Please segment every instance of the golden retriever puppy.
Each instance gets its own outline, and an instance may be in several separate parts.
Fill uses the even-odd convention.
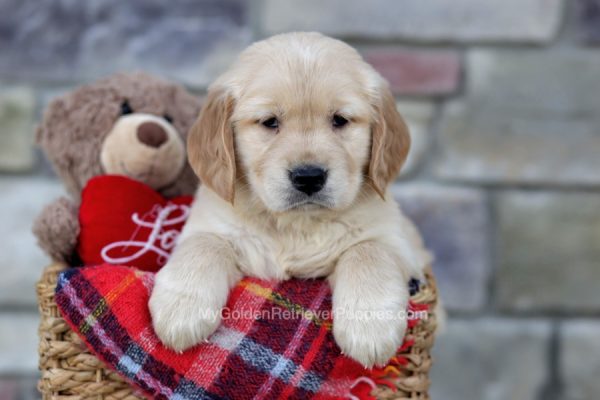
[[[402,342],[407,322],[400,314],[407,306],[409,296],[407,282],[412,277],[421,278],[423,269],[429,260],[419,235],[411,222],[405,218],[387,189],[398,173],[409,151],[409,135],[386,82],[355,50],[342,42],[316,33],[289,33],[275,36],[254,44],[244,51],[234,65],[211,86],[203,109],[189,136],[188,154],[191,165],[202,181],[188,221],[169,262],[157,275],[149,305],[156,333],[167,346],[177,350],[184,350],[207,339],[218,326],[229,291],[243,275],[272,279],[328,277],[333,290],[334,336],[343,352],[367,366],[386,363]]]

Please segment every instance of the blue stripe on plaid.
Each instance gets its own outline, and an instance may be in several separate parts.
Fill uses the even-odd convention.
[[[171,398],[171,400],[220,400],[220,398],[210,393],[205,389],[198,386],[192,381],[185,378],[182,378],[174,394]]]
[[[119,371],[123,373],[123,374],[131,379],[135,378],[135,375],[141,370],[141,365],[132,360],[129,356],[125,355],[121,357],[117,366]]]
[[[57,285],[55,289],[55,293],[61,290],[65,283],[67,283],[72,275],[77,272],[77,270],[73,268],[74,269],[68,269],[61,272],[58,277],[57,281]]]
[[[293,361],[256,342],[237,331],[221,326],[217,331],[210,339],[210,341],[222,348],[228,350],[242,358],[246,363],[263,372],[268,373],[282,380],[286,383],[290,382],[298,368]],[[311,371],[307,371],[298,385],[298,387],[310,392],[316,393],[319,389],[323,381],[323,378]]]
[[[127,351],[121,357],[117,365],[118,370],[131,379],[134,379],[142,367],[148,356],[141,347],[133,343],[127,348]]]
[[[292,361],[255,342],[245,337],[234,352],[238,355],[247,363],[260,370],[271,374],[287,383],[289,383],[294,374],[298,368]],[[318,391],[323,381],[324,380],[312,371],[307,371],[304,377],[299,384],[298,387],[310,392],[315,393]]]

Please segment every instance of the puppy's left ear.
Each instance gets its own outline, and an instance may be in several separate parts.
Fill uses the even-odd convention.
[[[397,110],[394,98],[386,84],[380,91],[381,96],[379,104],[376,107],[376,120],[372,127],[371,154],[368,173],[373,187],[380,196],[384,198],[387,187],[396,177],[405,161],[410,147],[410,137],[407,125]]]
[[[236,173],[233,130],[231,118],[234,108],[234,98],[221,88],[213,88],[209,92],[197,120],[190,130],[188,137],[188,157],[191,167],[198,176],[202,184],[206,185],[226,201],[233,204],[234,198],[234,188]]]

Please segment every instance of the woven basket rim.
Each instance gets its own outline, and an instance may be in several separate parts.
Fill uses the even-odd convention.
[[[71,330],[66,322],[61,316],[54,299],[54,293],[59,273],[69,267],[62,263],[57,262],[46,266],[36,287],[40,315],[39,338],[39,368],[42,374],[38,386],[44,400],[88,399],[107,400],[125,399],[129,400],[144,399],[143,395],[129,384],[119,375],[110,369],[88,350],[77,334]],[[400,400],[407,399],[428,399],[429,373],[432,362],[430,351],[433,345],[436,327],[437,286],[430,267],[426,271],[427,284],[422,287],[419,293],[411,298],[415,302],[429,305],[429,317],[407,331],[407,338],[414,340],[414,344],[408,352],[401,354],[408,362],[399,369],[400,374],[393,379],[393,387],[379,385],[371,392],[378,399]]]

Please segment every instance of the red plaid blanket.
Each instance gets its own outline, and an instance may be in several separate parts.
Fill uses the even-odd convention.
[[[164,347],[153,332],[147,305],[155,274],[121,266],[103,266],[69,269],[61,274],[56,290],[56,301],[66,321],[82,338],[92,352],[146,395],[156,399],[310,399],[371,398],[368,393],[375,382],[383,382],[398,369],[393,366],[368,371],[357,363],[341,354],[333,339],[331,313],[331,297],[328,284],[322,280],[270,282],[247,278],[234,288],[230,296],[221,326],[207,342],[179,354]],[[402,364],[405,360],[396,356],[391,364]],[[413,325],[418,321],[408,321]]]

